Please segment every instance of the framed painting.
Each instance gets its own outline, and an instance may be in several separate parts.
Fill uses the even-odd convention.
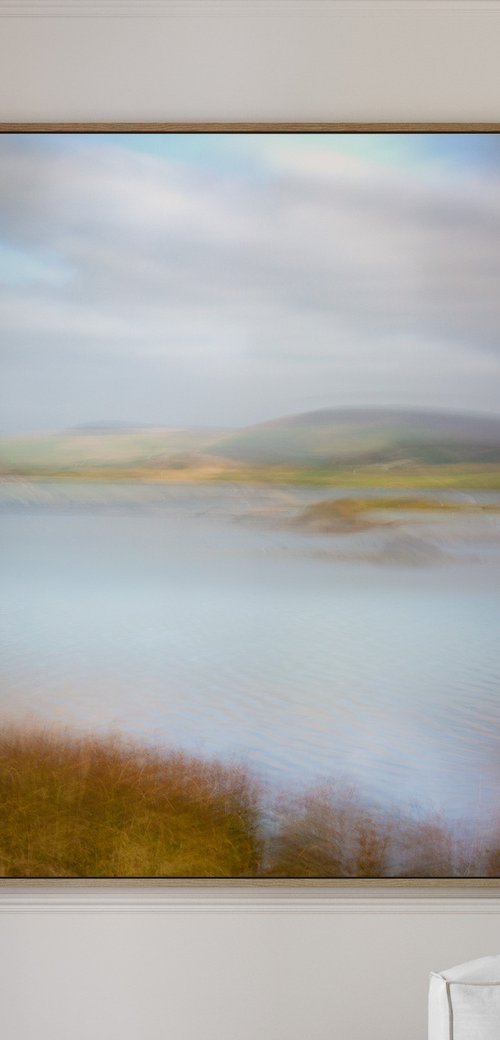
[[[0,137],[0,515],[1,593],[0,873],[6,883],[60,880],[127,883],[496,884],[500,873],[500,414],[500,125],[69,125],[3,125]]]

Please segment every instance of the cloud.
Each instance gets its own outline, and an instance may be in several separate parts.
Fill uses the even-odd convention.
[[[38,367],[44,400],[26,399],[23,417],[42,423],[105,417],[148,419],[148,387],[159,421],[250,422],[295,409],[300,398],[330,395],[332,405],[358,394],[359,402],[425,404],[450,407],[450,387],[454,388],[457,408],[469,405],[472,385],[475,409],[492,409],[492,382],[498,377],[500,253],[500,173],[492,163],[455,166],[434,162],[428,145],[420,158],[369,147],[369,140],[353,155],[331,140],[293,136],[290,140],[263,136],[234,140],[240,154],[252,153],[247,174],[241,161],[236,172],[227,160],[227,140],[218,163],[208,162],[172,146],[147,155],[110,136],[69,139],[5,136],[0,142],[0,231],[7,250],[16,255],[16,279],[6,278],[0,294],[0,314],[10,382],[22,382],[27,366]],[[57,372],[82,366],[83,351],[89,375],[60,398]],[[108,413],[95,416],[96,398],[88,389],[101,378],[98,405]],[[122,378],[109,378],[108,363]],[[161,402],[157,393],[159,377],[164,389]]]

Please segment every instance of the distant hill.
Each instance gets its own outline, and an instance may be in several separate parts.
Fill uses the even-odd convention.
[[[222,435],[222,429],[206,430],[127,426],[119,425],[90,424],[55,433],[30,434],[0,437],[0,466],[9,471],[22,471],[32,468],[48,468],[58,470],[83,468],[87,467],[146,466],[160,465],[176,458],[196,455]]]
[[[55,433],[0,436],[0,470],[7,474],[77,474],[90,470],[104,476],[126,471],[154,476],[161,471],[224,473],[230,478],[232,473],[260,469],[263,474],[274,465],[302,470],[334,471],[370,467],[413,469],[417,466],[457,465],[500,465],[500,418],[418,411],[359,409],[320,410],[290,416],[238,430],[152,427],[121,423],[94,423]]]
[[[155,428],[153,424],[134,423],[115,421],[103,421],[99,422],[94,422],[84,423],[69,427],[63,432],[68,436],[76,436],[87,435],[92,436],[99,435],[124,434],[135,433],[139,431],[148,431]]]
[[[411,462],[424,464],[475,463],[500,463],[500,418],[435,412],[367,409],[332,409],[294,415],[246,428],[225,437],[211,445],[210,451],[224,458],[249,464],[318,465],[367,465]]]

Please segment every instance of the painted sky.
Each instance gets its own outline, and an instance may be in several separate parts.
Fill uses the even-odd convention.
[[[6,431],[50,429],[103,420],[175,425],[241,425],[317,408],[346,406],[417,407],[488,413],[497,411],[500,389],[500,141],[497,135],[136,135],[5,135],[0,138],[0,428]]]

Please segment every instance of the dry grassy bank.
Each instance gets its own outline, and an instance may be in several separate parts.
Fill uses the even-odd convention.
[[[205,762],[179,754],[164,755],[108,739],[79,739],[43,732],[10,731],[0,736],[0,873],[4,876],[212,876],[237,876],[254,873],[261,855],[257,833],[257,799],[254,785],[243,770]]]
[[[63,733],[9,728],[0,735],[0,875],[4,877],[299,877],[339,878],[358,877],[449,877],[500,876],[500,836],[476,844],[451,831],[439,817],[424,819],[369,809],[356,791],[338,787],[332,782],[297,797],[277,797],[272,807],[273,826],[269,828],[269,799],[246,770],[176,753],[160,752],[111,738],[76,738]]]

